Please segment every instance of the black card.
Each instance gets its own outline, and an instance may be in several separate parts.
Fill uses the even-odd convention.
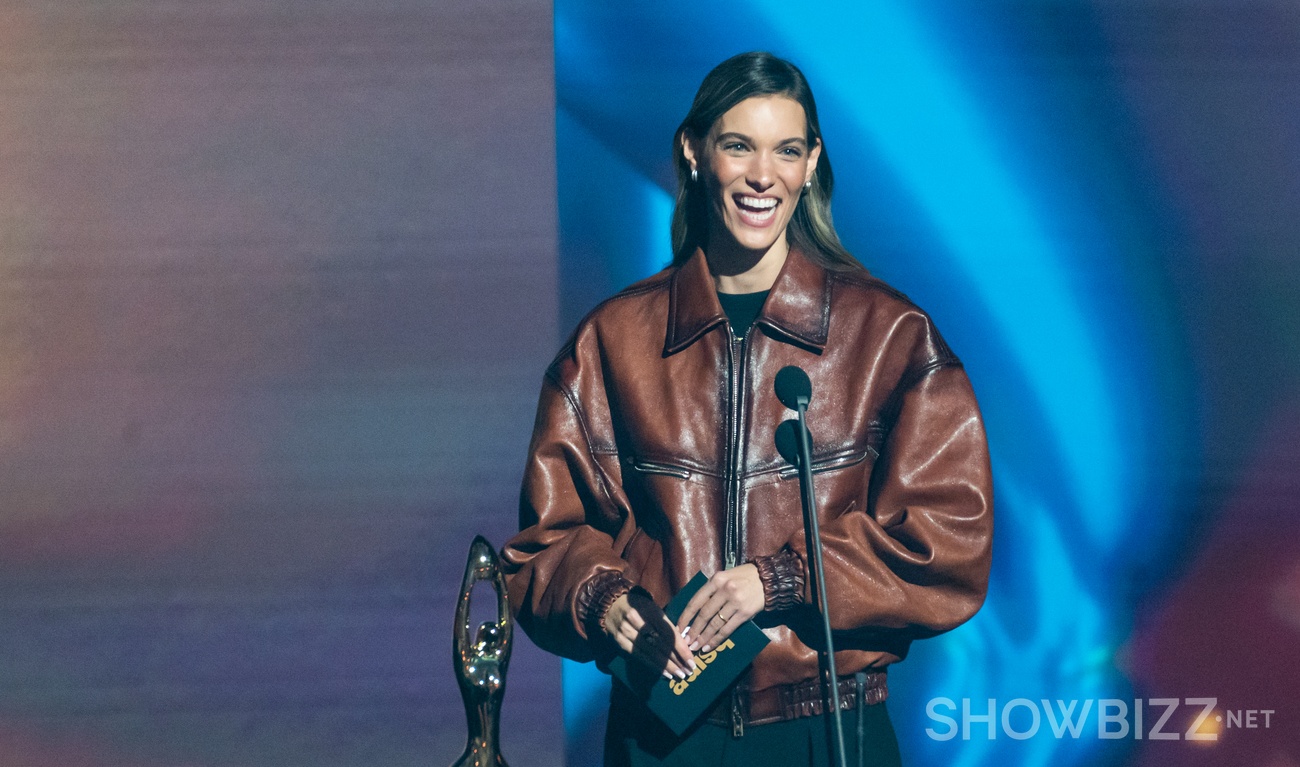
[[[687,680],[665,679],[660,670],[652,669],[623,655],[618,656],[609,663],[610,673],[640,700],[671,729],[679,735],[715,703],[719,696],[733,684],[770,640],[752,621],[747,621],[719,646],[706,653],[695,652],[695,669]],[[691,598],[709,579],[701,571],[686,585],[663,610],[673,623],[677,620]]]

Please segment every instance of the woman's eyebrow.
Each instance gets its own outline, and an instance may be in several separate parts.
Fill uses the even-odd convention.
[[[746,135],[741,133],[732,131],[721,134],[714,140],[719,143],[728,140],[739,140],[749,144],[754,144],[753,139]],[[783,146],[790,144],[797,144],[803,147],[807,148],[807,142],[805,138],[800,136],[794,136],[782,140],[776,145]]]
[[[753,140],[748,136],[734,131],[732,132],[728,132],[718,135],[715,141],[719,143],[728,140],[738,140],[752,144]]]

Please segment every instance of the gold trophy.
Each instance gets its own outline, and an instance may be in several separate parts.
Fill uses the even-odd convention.
[[[469,736],[465,752],[450,767],[509,767],[500,752],[499,736],[501,703],[504,696],[505,678],[511,650],[513,622],[509,612],[504,579],[495,550],[483,536],[476,536],[471,546],[460,596],[456,611],[453,642],[453,667],[458,679],[467,717]],[[470,602],[472,588],[481,581],[491,581],[497,595],[497,619],[480,625],[475,639],[471,642],[470,629]]]

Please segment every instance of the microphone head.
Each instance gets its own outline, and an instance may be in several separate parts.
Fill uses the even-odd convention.
[[[801,403],[806,408],[811,399],[811,383],[807,373],[797,366],[790,365],[781,369],[775,377],[774,386],[778,399],[788,408],[792,410],[798,410]]]
[[[775,443],[778,451],[783,458],[792,465],[799,466],[799,459],[798,420],[793,418],[783,421],[777,428],[775,434]]]

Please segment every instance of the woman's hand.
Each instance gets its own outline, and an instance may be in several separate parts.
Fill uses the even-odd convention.
[[[619,597],[607,610],[603,623],[604,631],[625,653],[652,668],[661,669],[666,677],[686,678],[694,667],[694,657],[680,634],[656,604],[639,589]]]
[[[678,621],[677,630],[687,629],[685,635],[690,650],[706,652],[724,641],[741,625],[762,611],[765,605],[765,593],[757,567],[750,562],[735,568],[718,572],[698,591],[688,603]]]

